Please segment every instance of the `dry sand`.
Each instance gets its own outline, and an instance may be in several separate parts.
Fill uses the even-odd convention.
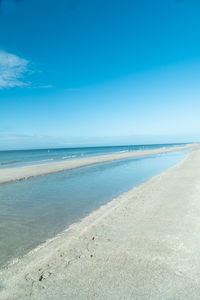
[[[91,214],[80,222],[72,225],[69,229],[30,253],[17,262],[0,272],[0,299],[37,299],[68,300],[79,299],[83,300],[98,299],[134,299],[171,300],[188,299],[196,300],[200,298],[200,149],[191,152],[181,163],[154,177],[145,183],[124,194]]]
[[[14,167],[10,168],[0,169],[0,184],[18,180],[26,179],[37,176],[69,170],[86,166],[94,164],[103,163],[111,161],[125,159],[150,155],[154,155],[162,153],[166,153],[174,151],[178,151],[190,148],[195,146],[195,144],[188,144],[190,145],[176,147],[166,148],[162,148],[154,150],[140,151],[134,151],[126,153],[120,153],[105,155],[91,157],[79,159],[60,161],[62,162],[56,162],[37,165],[24,166],[20,167]]]

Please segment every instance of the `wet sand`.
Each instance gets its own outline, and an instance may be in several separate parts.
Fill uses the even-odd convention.
[[[200,150],[198,149],[188,154],[182,162],[161,174],[154,177],[145,183],[124,194],[91,214],[78,223],[71,225],[69,229],[31,252],[21,259],[0,272],[0,299],[64,299],[145,299],[160,300],[199,299],[200,291],[200,240],[199,236],[200,230]]]
[[[140,157],[150,155],[154,155],[162,153],[166,153],[174,151],[178,151],[190,148],[195,146],[195,144],[192,144],[184,146],[167,148],[163,148],[152,150],[140,151],[136,151],[125,153],[120,153],[105,155],[91,157],[79,159],[69,160],[58,162],[49,163],[37,165],[33,165],[27,166],[6,168],[0,169],[0,184],[19,180],[26,179],[37,176],[45,175],[49,174],[73,169],[95,164],[108,162],[118,160],[132,158]]]

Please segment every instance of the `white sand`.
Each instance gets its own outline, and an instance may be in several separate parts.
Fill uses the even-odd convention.
[[[190,145],[168,148],[163,148],[154,150],[142,151],[136,151],[125,153],[120,153],[91,157],[79,159],[60,161],[62,162],[56,162],[37,165],[7,168],[5,169],[0,169],[0,184],[18,180],[26,179],[32,177],[69,170],[86,166],[94,164],[103,163],[111,161],[125,159],[150,155],[154,155],[162,153],[166,153],[174,151],[178,151],[190,148],[195,146],[195,144],[190,144]]]
[[[145,183],[109,203],[71,227],[63,233],[45,244],[6,269],[0,272],[0,299],[38,299],[70,300],[77,299],[85,300],[96,299],[129,299],[176,300],[185,299],[200,300],[200,149],[190,152],[183,162],[159,175],[154,177]]]

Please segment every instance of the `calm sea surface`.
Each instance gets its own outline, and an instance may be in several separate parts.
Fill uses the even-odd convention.
[[[54,149],[27,150],[7,151],[0,151],[0,168],[1,168],[26,165],[39,164],[50,162],[65,160],[69,159],[73,159],[86,157],[99,155],[108,154],[119,152],[125,152],[137,150],[150,150],[154,149],[161,148],[173,147],[179,145],[186,145],[184,144],[158,144],[156,145],[141,145],[117,146],[95,147],[70,148]]]
[[[188,151],[175,152],[142,158],[124,160],[95,165],[58,173],[7,184],[0,185],[0,266],[4,265],[11,259],[21,256],[41,243],[65,229],[71,224],[86,216],[91,212],[126,191],[141,183],[181,161],[186,155]]]

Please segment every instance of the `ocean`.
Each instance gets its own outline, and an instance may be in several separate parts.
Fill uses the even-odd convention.
[[[190,150],[169,153],[111,162],[79,168],[74,170],[51,174],[11,183],[0,185],[0,267],[5,266],[10,260],[22,256],[29,251],[65,229],[73,223],[78,221],[86,216],[90,213],[123,193],[144,182],[153,176],[180,162]],[[90,148],[75,150],[86,155],[99,155],[105,153],[116,151],[129,151],[127,146],[121,147],[103,147],[103,149]],[[26,161],[30,161],[31,156],[35,158],[43,154],[45,158],[50,154],[44,150],[33,150],[29,151],[25,151],[26,154],[24,158],[21,151],[8,155],[6,161],[12,157],[21,156],[21,165]],[[75,153],[74,150],[65,149],[52,151],[54,154],[59,152],[59,157],[63,157],[63,153]],[[149,149],[158,146],[148,145]]]

